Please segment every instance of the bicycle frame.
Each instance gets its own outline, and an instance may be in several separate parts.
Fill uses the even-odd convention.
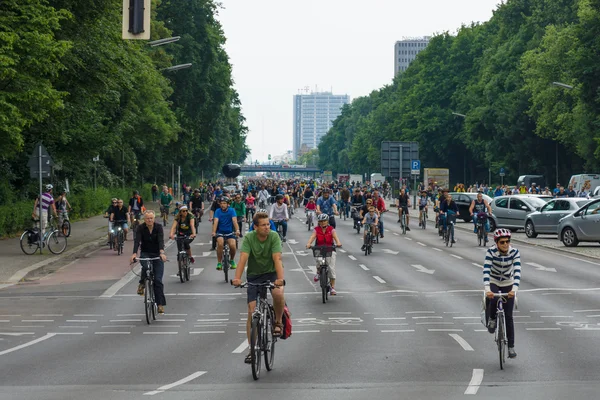
[[[508,345],[507,335],[506,330],[506,326],[505,313],[503,305],[506,301],[508,294],[499,292],[494,294],[494,298],[500,298],[497,302],[497,308],[496,319],[497,323],[495,333],[495,341],[498,346],[500,367],[502,370],[506,361],[506,349]]]
[[[151,320],[156,320],[157,308],[154,291],[154,261],[159,260],[161,257],[156,257],[152,258],[137,258],[136,260],[140,262],[141,268],[147,268],[146,277],[144,283],[145,290],[144,291],[144,305],[147,324],[151,324]],[[142,264],[142,262],[146,262],[146,265]]]

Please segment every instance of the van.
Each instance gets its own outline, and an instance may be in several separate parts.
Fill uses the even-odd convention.
[[[594,193],[596,187],[600,186],[600,174],[577,174],[579,175],[574,175],[570,178],[568,186],[573,186],[573,190],[578,193],[583,189],[584,185],[589,186],[588,192]]]
[[[375,185],[376,186],[380,185],[385,181],[385,177],[380,173],[372,173],[371,176],[371,180],[370,178],[371,185]]]
[[[530,188],[533,182],[534,183],[535,183],[537,187],[541,188],[545,188],[546,187],[546,183],[545,179],[543,175],[523,175],[518,178],[517,187],[519,187],[523,185],[528,188]]]

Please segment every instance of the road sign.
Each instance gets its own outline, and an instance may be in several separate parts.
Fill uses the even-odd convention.
[[[38,143],[34,149],[30,158],[29,157],[28,166],[30,169],[30,177],[33,178],[47,178],[51,177],[51,170],[54,165],[54,163],[51,157],[42,143]],[[41,156],[41,172],[40,169],[40,154]]]
[[[501,167],[499,173],[499,174],[501,177],[505,176],[505,168],[503,167]]]
[[[420,173],[421,165],[420,160],[412,160],[411,163],[411,175],[419,175]]]
[[[399,142],[383,141],[381,144],[381,175],[395,179],[406,178],[411,176],[411,171],[412,167],[411,160],[419,160],[419,144],[416,142]]]

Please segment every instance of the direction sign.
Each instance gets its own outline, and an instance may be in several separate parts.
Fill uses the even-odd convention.
[[[504,167],[501,167],[499,173],[499,174],[501,177],[505,176],[505,172],[506,172]]]
[[[412,160],[411,163],[411,175],[418,175],[420,174],[421,164],[420,160]]]

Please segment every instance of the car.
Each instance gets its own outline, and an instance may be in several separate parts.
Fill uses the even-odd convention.
[[[459,216],[457,217],[469,223],[472,219],[470,215],[469,209],[472,201],[476,199],[478,193],[460,192],[449,192],[459,209]],[[491,204],[492,198],[482,193],[483,198],[487,201],[488,204]]]
[[[540,234],[557,234],[558,222],[561,218],[578,210],[591,200],[584,198],[559,198],[551,200],[538,210],[528,215],[525,222],[525,232],[528,238],[536,238]]]
[[[535,197],[545,201],[546,202],[548,202],[554,198],[554,197],[550,195],[536,194],[517,194],[513,196],[531,197]]]
[[[536,195],[508,195],[506,196],[499,196],[495,198],[491,204],[492,210],[492,215],[490,218],[490,229],[493,231],[498,228],[507,228],[514,232],[520,229],[524,229],[526,218],[528,214],[540,209],[547,203]]]
[[[590,202],[575,212],[560,219],[557,230],[560,239],[566,247],[575,247],[581,242],[600,242],[600,199],[595,199]]]

